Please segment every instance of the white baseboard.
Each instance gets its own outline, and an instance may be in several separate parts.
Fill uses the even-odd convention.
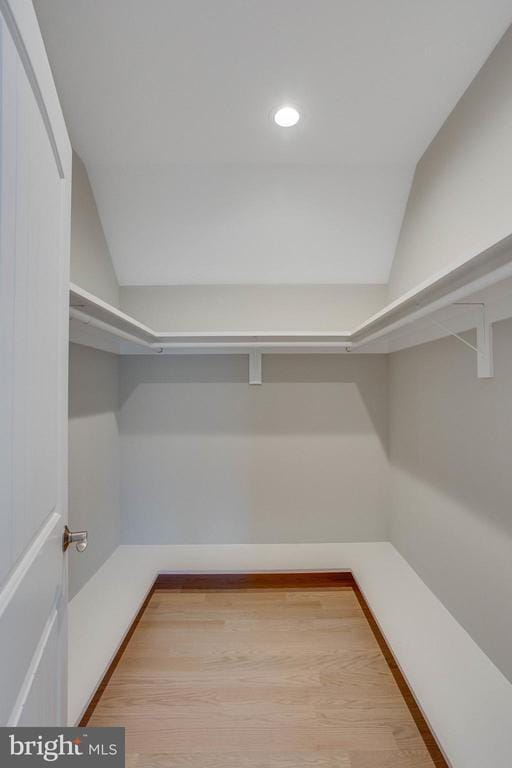
[[[69,652],[69,725],[77,723],[139,609],[158,572],[219,572],[348,569],[352,571],[423,712],[453,768],[510,768],[512,756],[512,685],[495,666],[422,581],[390,543],[281,544],[265,545],[121,545],[69,604],[70,647]]]

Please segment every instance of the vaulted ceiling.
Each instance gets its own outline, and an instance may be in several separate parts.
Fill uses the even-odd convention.
[[[387,282],[415,164],[512,20],[509,0],[273,0],[34,0],[74,148],[87,166],[120,284]],[[272,112],[283,103],[297,104],[302,118],[296,127],[282,130],[272,122]]]

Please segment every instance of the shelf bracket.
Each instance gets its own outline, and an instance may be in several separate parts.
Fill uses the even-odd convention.
[[[262,385],[262,354],[257,351],[251,351],[249,354],[249,385]]]
[[[477,374],[478,378],[494,378],[493,344],[492,323],[488,320],[485,303],[481,302],[457,302],[456,306],[471,306],[479,309],[479,315],[476,324],[477,340],[475,346],[443,323],[433,318],[429,318],[432,323],[460,341],[471,349],[477,353]]]
[[[477,346],[480,351],[477,362],[478,368],[478,378],[494,378],[494,372],[493,337],[493,331],[492,324],[488,319],[485,304],[481,304],[481,308],[479,321],[477,325]]]

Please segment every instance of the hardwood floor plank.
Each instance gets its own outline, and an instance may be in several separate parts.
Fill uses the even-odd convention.
[[[204,590],[155,590],[89,722],[90,726],[125,726],[128,768],[291,768],[431,768],[435,765],[351,585],[334,588],[325,585],[315,589],[304,588]]]
[[[419,749],[386,751],[381,752],[375,751],[364,751],[356,752],[350,751],[348,754],[349,764],[350,768],[432,768],[433,763],[428,753],[423,747]]]
[[[187,755],[157,754],[131,755],[132,762],[127,764],[127,768],[269,768],[269,765],[273,768],[351,768],[349,756],[345,753],[330,755],[320,755],[316,753],[292,753],[288,754],[272,753],[264,756],[250,755],[243,753],[235,753],[231,754],[210,752]]]
[[[205,725],[199,730],[193,725],[187,728],[166,727],[165,723],[151,726],[150,719],[139,718],[137,722],[133,719],[126,723],[126,752],[163,752],[168,749],[177,754],[188,754],[191,749],[203,752],[220,751],[227,753],[247,751],[262,755],[270,753],[311,752],[360,750],[377,751],[398,749],[390,728],[374,728],[366,727],[358,729],[315,728],[281,727],[259,729],[251,727],[241,727],[211,728]],[[95,726],[106,726],[107,722],[101,716],[94,721]]]
[[[144,680],[132,680],[128,690],[125,681],[116,679],[108,687],[102,697],[102,706],[122,712],[125,707],[141,708],[147,701],[155,715],[158,704],[166,710],[191,708],[192,712],[198,710],[207,715],[216,709],[236,704],[237,707],[250,706],[254,712],[271,709],[275,707],[298,708],[311,706],[318,711],[341,710],[349,716],[358,717],[373,717],[374,712],[391,718],[408,711],[402,699],[397,697],[395,688],[391,687],[387,692],[380,691],[380,695],[366,694],[357,686],[347,696],[344,692],[341,696],[338,688],[327,690],[323,687],[298,687],[291,689],[287,686],[260,686],[256,688],[216,687],[188,687],[162,681],[158,685]]]

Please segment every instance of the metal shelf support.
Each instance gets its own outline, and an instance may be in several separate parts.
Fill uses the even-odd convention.
[[[478,378],[494,378],[493,337],[493,331],[492,324],[488,319],[485,304],[481,304],[479,321],[477,325],[477,346],[480,353],[477,357],[477,372]]]
[[[475,346],[443,323],[431,317],[430,322],[456,338],[471,349],[477,353],[477,374],[478,378],[494,378],[493,342],[492,323],[488,320],[485,303],[481,302],[456,302],[456,306],[468,306],[475,307],[478,311],[478,315],[476,323],[477,341]]]

